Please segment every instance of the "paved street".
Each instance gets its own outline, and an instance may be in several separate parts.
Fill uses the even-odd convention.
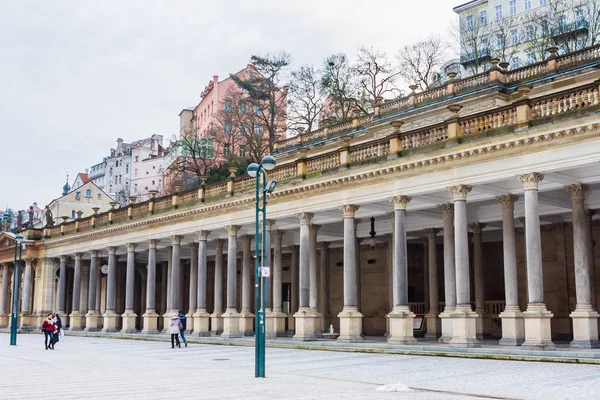
[[[600,399],[600,366],[587,365],[488,360],[278,349],[267,349],[267,379],[254,379],[254,348],[245,347],[190,344],[189,348],[171,349],[168,343],[98,338],[64,337],[54,351],[45,351],[42,335],[19,335],[17,348],[9,346],[9,335],[0,333],[0,396],[3,400],[14,399],[241,399],[449,399],[490,398],[531,399]]]

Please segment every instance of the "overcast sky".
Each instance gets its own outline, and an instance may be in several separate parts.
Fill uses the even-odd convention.
[[[398,0],[358,1],[346,0],[160,1],[48,1],[0,0],[0,162],[2,166],[0,200],[0,208],[25,209],[36,200],[41,207],[60,195],[68,170],[71,184],[75,175],[101,160],[120,136],[127,142],[157,134],[169,137],[178,132],[178,115],[181,109],[197,104],[200,93],[214,74],[224,77],[243,68],[252,54],[284,50],[292,55],[294,65],[320,64],[327,55],[338,52],[353,54],[360,45],[376,46],[390,54],[396,53],[400,47],[433,34],[448,36],[448,27],[454,16],[452,8],[462,2],[449,0]]]

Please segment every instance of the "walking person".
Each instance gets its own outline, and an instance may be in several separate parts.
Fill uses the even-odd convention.
[[[173,313],[173,314],[170,320],[170,328],[171,340],[172,348],[176,347],[175,346],[176,344],[179,349],[181,346],[179,340],[179,336],[181,323],[179,317],[177,313]]]
[[[44,321],[42,326],[45,337],[45,348],[46,350],[50,349],[54,350],[54,333],[56,330],[56,326],[51,312]]]
[[[62,321],[59,315],[57,314],[53,314],[54,316],[53,320],[54,320],[56,328],[56,332],[53,336],[53,344],[55,344],[59,342],[60,336],[62,332]]]
[[[178,315],[180,322],[180,327],[179,325],[181,338],[186,348],[187,346],[187,341],[185,336],[186,324],[186,316],[182,313],[181,309],[178,314]]]

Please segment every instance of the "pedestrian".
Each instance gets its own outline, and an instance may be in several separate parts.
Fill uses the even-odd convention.
[[[173,313],[171,318],[170,321],[170,327],[171,341],[172,347],[170,348],[175,348],[175,343],[179,349],[180,347],[179,336],[181,323],[177,313]]]
[[[180,327],[179,325],[181,338],[186,348],[187,346],[187,341],[185,336],[186,324],[186,318],[185,313],[184,315],[180,309],[178,315],[180,322]]]
[[[54,349],[54,343],[53,341],[54,337],[54,333],[56,330],[56,326],[51,312],[44,321],[42,326],[45,337],[45,348],[46,350],[50,349]]]
[[[56,333],[54,336],[53,343],[55,344],[59,342],[59,339],[62,332],[62,321],[59,315],[60,314],[54,314],[54,317],[56,329]]]

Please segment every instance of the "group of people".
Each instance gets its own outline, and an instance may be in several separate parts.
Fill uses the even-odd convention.
[[[51,349],[53,351],[55,344],[59,342],[59,337],[62,331],[62,320],[58,314],[49,313],[47,317],[43,322],[42,327],[42,331],[45,337],[45,350]]]
[[[169,331],[171,335],[171,345],[172,350],[176,345],[179,349],[181,345],[179,338],[179,334],[186,348],[187,346],[187,341],[185,337],[186,323],[186,316],[180,311],[177,313],[173,313],[173,314],[170,320],[170,326]]]

